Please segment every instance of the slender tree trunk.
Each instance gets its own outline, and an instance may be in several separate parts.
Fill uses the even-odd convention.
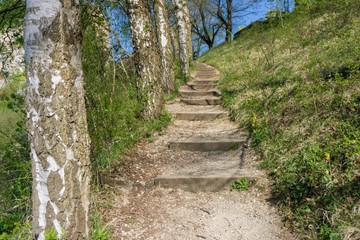
[[[175,90],[175,83],[174,68],[173,57],[171,49],[171,40],[169,22],[166,9],[164,4],[164,0],[154,0],[154,4],[155,14],[157,25],[157,32],[160,49],[160,52],[162,64],[162,78],[163,76],[162,84],[165,92],[168,93]]]
[[[186,22],[187,40],[187,46],[189,58],[189,62],[191,63],[193,59],[193,53],[192,36],[191,26],[190,17],[190,13],[188,5],[188,0],[183,0],[184,2],[184,17]]]
[[[179,49],[180,49],[179,44],[178,38],[179,39],[178,33],[175,27],[170,27],[170,34],[172,47],[173,59],[174,61],[178,59],[179,59],[180,54]]]
[[[226,8],[227,14],[226,33],[226,39],[224,39],[228,42],[232,41],[232,30],[233,26],[232,21],[232,0],[226,0],[227,5]]]
[[[150,8],[148,0],[127,0],[127,4],[129,11],[132,33],[134,53],[134,57],[138,79],[137,85],[139,97],[143,105],[143,109],[142,114],[143,118],[148,120],[157,118],[161,113],[163,106],[162,74],[160,69],[161,63],[160,56],[157,48],[155,31],[150,17]]]
[[[177,22],[179,35],[180,59],[181,65],[183,76],[190,77],[189,64],[192,58],[191,54],[192,54],[191,32],[191,28],[189,16],[188,4],[187,0],[173,0],[173,1],[175,8]]]
[[[33,227],[34,239],[45,239],[44,232],[51,229],[55,229],[59,238],[64,232],[67,239],[90,239],[89,220],[90,170],[89,147],[82,75],[80,45],[81,39],[79,19],[80,6],[78,1],[66,0],[26,0],[27,11],[25,19],[25,55],[27,80],[26,97],[27,125],[31,147],[31,152],[33,180]]]

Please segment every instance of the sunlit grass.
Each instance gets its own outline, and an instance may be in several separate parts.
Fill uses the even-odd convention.
[[[283,19],[283,26],[274,19],[270,22],[257,23],[249,29],[244,30],[240,37],[230,44],[223,44],[202,56],[200,60],[217,67],[222,73],[220,87],[223,94],[224,106],[229,109],[232,118],[252,131],[252,146],[257,148],[264,157],[262,167],[267,168],[275,183],[273,192],[289,220],[303,239],[337,239],[345,236],[349,229],[358,229],[350,234],[354,236],[360,232],[360,216],[352,213],[358,206],[360,199],[359,179],[357,175],[360,171],[360,68],[359,55],[360,29],[359,0],[330,1],[302,2],[301,6],[292,14]]]

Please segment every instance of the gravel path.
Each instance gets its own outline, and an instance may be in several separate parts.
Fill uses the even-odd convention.
[[[189,239],[234,240],[241,239],[262,240],[279,239],[296,239],[284,226],[275,206],[270,202],[269,182],[263,172],[258,169],[259,159],[253,150],[244,145],[237,150],[232,150],[225,152],[197,152],[174,150],[168,148],[169,140],[184,138],[198,133],[200,128],[202,133],[211,132],[223,132],[227,130],[236,130],[236,125],[232,123],[227,124],[228,119],[220,119],[216,124],[207,122],[175,121],[166,129],[156,135],[149,141],[144,141],[139,144],[121,160],[124,164],[118,167],[114,167],[104,178],[104,186],[100,193],[99,209],[105,219],[106,224],[113,234],[113,239],[161,239],[168,240],[177,239],[182,240]],[[164,189],[153,186],[155,177],[164,172],[180,172],[189,166],[201,164],[212,169],[214,165],[235,168],[240,166],[232,166],[234,159],[239,162],[242,171],[248,175],[256,176],[256,184],[246,191],[230,191],[230,187],[218,192],[189,192],[178,189]],[[173,110],[177,106],[170,106]]]

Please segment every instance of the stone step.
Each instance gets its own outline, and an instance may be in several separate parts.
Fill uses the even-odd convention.
[[[206,85],[217,84],[218,80],[208,79],[202,79],[200,80],[195,80],[191,82],[188,83],[191,85]]]
[[[177,141],[173,141],[169,142],[169,148],[172,149],[191,151],[199,151],[203,152],[216,151],[226,151],[238,148],[240,145],[245,143],[246,141],[243,139],[231,139],[213,140],[209,140],[203,139],[205,140],[197,140]]]
[[[190,120],[193,118],[198,118],[202,118],[201,116],[197,117],[195,116],[193,117],[190,115],[195,114],[199,114],[197,115],[205,114],[210,115],[209,118],[214,115],[220,118],[221,117],[226,115],[227,114],[226,110],[225,112],[221,106],[222,105],[190,105],[183,103],[179,101],[174,101],[165,105],[168,112],[174,115],[180,114],[179,115],[180,118],[177,118],[177,120],[181,120],[181,119],[185,120],[189,119]],[[205,120],[209,119],[206,115]]]
[[[237,170],[227,170],[223,171],[213,172],[209,174],[207,173],[192,175],[170,175],[164,174],[159,176],[155,178],[154,182],[156,186],[164,188],[182,189],[182,190],[194,192],[207,191],[212,191],[212,192],[231,189],[231,185],[234,181],[245,177],[249,182],[257,179],[257,177],[241,173],[241,171]]]
[[[206,70],[208,71],[203,72],[205,71],[196,71],[195,74],[197,76],[210,76],[219,75],[216,71],[212,71]]]
[[[206,97],[204,96],[212,97],[216,96],[217,97],[221,96],[221,92],[217,90],[202,91],[186,90],[180,90],[179,92],[182,98],[183,97]]]
[[[201,79],[199,80],[194,80],[187,83],[187,85],[202,85],[213,84],[217,84],[218,80],[214,79]]]
[[[187,85],[190,89],[198,91],[206,91],[210,90],[215,89],[217,88],[217,84],[213,83],[215,84],[198,84],[193,82],[189,82],[188,84],[187,82]]]
[[[220,78],[217,76],[196,76],[196,80],[194,81],[211,81],[218,82]]]
[[[212,75],[216,74],[219,75],[219,73],[217,71],[213,70],[206,70],[202,71],[195,71],[195,74],[198,75],[207,75],[214,74]]]
[[[226,112],[222,112],[220,111],[218,112],[174,112],[170,114],[176,115],[175,116],[177,120],[198,121],[209,121],[222,117],[226,115]]]
[[[181,101],[182,102],[189,105],[220,105],[221,103],[221,98],[217,97],[212,97],[214,98],[193,98],[195,99],[187,98],[182,98]]]

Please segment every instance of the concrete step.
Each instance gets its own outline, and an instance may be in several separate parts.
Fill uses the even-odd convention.
[[[231,190],[231,185],[234,181],[245,177],[249,182],[257,179],[257,176],[252,176],[247,173],[242,173],[241,170],[235,169],[236,170],[221,170],[216,172],[192,174],[176,175],[170,175],[164,174],[156,177],[154,181],[155,185],[164,188],[182,189],[182,190],[194,192],[207,191],[212,191]]]
[[[198,74],[209,75],[211,74],[216,75],[214,74],[219,75],[219,73],[217,71],[209,69],[200,69],[196,71],[195,70],[194,74]]]
[[[176,119],[179,120],[200,121],[202,118],[205,121],[211,120],[222,117],[227,115],[227,112],[223,110],[223,108],[219,105],[190,105],[180,102],[180,99],[179,99],[165,105],[168,112],[176,116]],[[207,116],[202,116],[202,115],[206,115]]]
[[[177,141],[173,141],[169,142],[169,148],[172,149],[191,151],[199,151],[203,152],[216,151],[226,151],[238,148],[240,145],[245,143],[246,141],[243,139],[225,139],[219,140],[221,139],[217,140],[197,140]]]
[[[195,81],[211,81],[218,82],[220,78],[217,76],[196,76]]]
[[[182,102],[189,105],[220,105],[221,103],[221,98],[217,97],[211,97],[213,98],[208,97],[210,98],[193,98],[195,99],[189,98],[182,98],[181,101]]]
[[[205,70],[201,71],[196,71],[195,74],[198,75],[219,75],[219,73],[217,71],[213,70]]]
[[[188,83],[191,85],[204,85],[213,84],[217,84],[218,80],[209,79],[211,80],[206,79],[202,79],[200,80],[195,80],[191,82]]]
[[[199,84],[195,82],[189,82],[188,84],[187,82],[187,86],[192,90],[201,91],[207,91],[212,90],[217,88],[217,84],[213,83],[214,84]]]
[[[177,120],[198,121],[209,121],[222,117],[226,115],[226,112],[220,111],[218,112],[174,112],[170,114],[176,115],[175,116]]]
[[[187,90],[181,90],[181,88],[179,92],[182,98],[183,97],[215,97],[213,96],[219,97],[221,96],[221,92],[218,90],[201,91]]]
[[[218,81],[219,80],[212,79],[208,80],[204,79],[206,80],[194,80],[187,83],[187,85],[208,85],[208,84],[212,85],[216,85]]]

